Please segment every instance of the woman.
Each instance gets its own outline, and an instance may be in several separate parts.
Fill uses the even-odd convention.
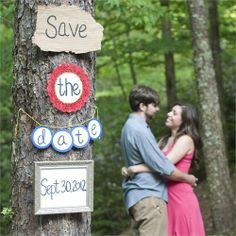
[[[193,159],[197,159],[197,152],[201,145],[201,140],[199,134],[199,123],[196,109],[189,105],[183,105],[179,104],[174,105],[171,111],[167,115],[166,125],[170,130],[170,134],[160,141],[160,146],[163,152],[171,162],[175,164],[177,168],[183,172],[188,173]],[[168,236],[204,236],[205,234],[204,227],[198,201],[194,193],[192,188],[189,184],[180,182],[168,181]],[[141,165],[132,166],[127,169],[123,167],[122,172],[126,177],[127,175],[131,176],[140,172],[152,171],[152,169],[142,163]]]

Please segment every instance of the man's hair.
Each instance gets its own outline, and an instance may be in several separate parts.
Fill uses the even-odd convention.
[[[159,105],[159,96],[157,92],[151,88],[147,86],[141,85],[137,85],[139,86],[134,86],[129,95],[129,101],[131,109],[136,112],[137,111],[139,111],[139,107],[140,103],[142,103],[146,105],[153,103],[156,105]]]

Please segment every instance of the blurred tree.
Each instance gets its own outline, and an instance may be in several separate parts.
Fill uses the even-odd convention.
[[[118,62],[117,53],[118,48],[116,47],[116,43],[114,38],[113,43],[113,47],[114,53],[111,57],[114,64],[115,72],[116,70],[116,75],[118,82],[118,83],[120,87],[124,98],[126,98],[126,94],[124,86],[122,82],[121,73],[120,75],[120,70]]]
[[[100,59],[103,56],[105,60],[98,64],[98,70],[102,67],[106,66],[110,64],[110,59],[116,58],[115,70],[117,74],[117,69],[118,67],[120,72],[124,67],[128,65],[130,73],[129,77],[133,85],[138,83],[138,78],[137,71],[139,67],[144,65],[149,66],[147,58],[152,58],[154,64],[156,64],[157,58],[157,48],[162,48],[156,36],[155,37],[158,19],[164,14],[164,10],[160,8],[156,12],[155,8],[159,7],[159,4],[142,0],[128,1],[123,0],[117,1],[108,0],[106,1],[98,1],[96,7],[99,14],[98,19],[104,27],[105,31],[105,37],[103,41],[103,50],[100,55]],[[154,37],[147,37],[150,33]],[[119,79],[118,84],[122,87]],[[106,11],[102,10],[106,7]]]
[[[176,86],[175,72],[174,55],[172,51],[168,49],[168,51],[164,53],[165,61],[165,77],[166,83],[167,103],[168,109],[170,109],[173,104],[177,101]],[[170,1],[168,0],[161,0],[161,6],[166,7],[166,14],[163,16],[162,21],[162,36],[164,41],[170,43],[168,44],[172,44],[171,26],[171,22],[169,12],[169,7]]]
[[[92,144],[80,151],[76,150],[72,150],[68,153],[62,154],[57,153],[51,148],[44,150],[35,149],[31,142],[30,136],[35,124],[31,119],[23,113],[19,113],[19,118],[17,115],[21,107],[23,109],[42,124],[47,126],[66,127],[70,124],[78,124],[90,118],[95,111],[95,52],[83,54],[43,52],[37,46],[32,44],[32,38],[36,25],[37,7],[39,3],[29,1],[16,1],[16,13],[14,34],[14,73],[13,94],[14,116],[14,124],[19,123],[18,133],[13,141],[12,164],[12,195],[11,199],[14,216],[11,224],[10,235],[91,235],[91,213],[44,215],[38,216],[34,215],[34,161],[44,161],[49,160],[53,161],[62,160],[92,159]],[[60,63],[71,63],[81,66],[87,73],[91,82],[91,87],[89,100],[83,108],[76,112],[72,113],[63,113],[53,107],[47,96],[47,86],[48,76]],[[88,12],[93,15],[94,11],[92,1],[88,0],[77,0],[70,4],[75,5]],[[50,4],[54,5],[55,1],[42,0],[40,4],[45,6]],[[62,5],[66,1],[60,0],[56,5]],[[58,160],[55,156],[59,157]]]
[[[209,13],[210,31],[209,29],[210,34],[209,35],[210,39],[210,43],[212,51],[213,60],[215,72],[215,75],[217,83],[217,89],[218,89],[220,105],[222,113],[222,118],[223,123],[225,123],[224,114],[224,105],[223,107],[224,101],[223,103],[224,95],[223,76],[221,58],[220,37],[219,29],[218,10],[218,1],[216,0],[210,0],[209,2],[208,0],[209,9]]]
[[[132,47],[131,41],[130,32],[129,24],[125,22],[126,33],[127,41],[128,57],[128,64],[130,68],[132,80],[133,80],[133,84],[136,85],[137,83],[137,77],[134,66]]]
[[[214,227],[217,233],[230,233],[235,230],[234,219],[235,208],[234,204],[233,191],[229,174],[228,161],[226,155],[223,131],[219,101],[213,61],[211,50],[209,42],[206,12],[206,8],[203,0],[188,0],[189,13],[191,20],[192,34],[192,38],[194,54],[195,70],[198,83],[198,90],[202,119],[204,148],[203,148],[205,160],[208,185],[210,192],[210,201],[213,217]]]

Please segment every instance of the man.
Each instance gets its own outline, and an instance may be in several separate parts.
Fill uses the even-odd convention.
[[[122,187],[123,187],[126,207],[132,219],[133,224],[133,228],[135,235],[146,236],[167,236],[167,208],[166,210],[167,195],[166,178],[176,181],[187,182],[194,186],[197,180],[193,175],[189,175],[181,172],[166,158],[159,148],[155,138],[146,122],[152,118],[159,109],[159,97],[156,91],[146,86],[136,86],[130,91],[129,100],[132,111],[122,130],[121,139],[121,145],[126,167],[139,164],[144,163],[154,170],[154,172],[145,172],[137,174],[134,177],[124,180]]]

